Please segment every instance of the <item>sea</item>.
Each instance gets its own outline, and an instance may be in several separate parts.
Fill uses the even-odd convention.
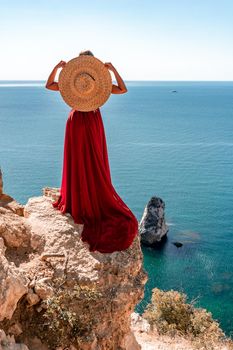
[[[144,267],[148,274],[148,281],[145,287],[144,299],[137,305],[135,311],[142,313],[150,301],[153,288],[157,287],[163,290],[177,290],[186,294],[188,302],[195,300],[195,306],[206,308],[219,323],[227,335],[233,336],[233,82],[192,82],[126,81],[128,93],[120,95],[112,95],[101,109],[107,142],[109,160],[113,185],[118,193],[140,221],[145,207],[152,196],[160,197],[165,203],[165,219],[169,229],[167,242],[160,248],[142,247],[144,258]],[[29,197],[42,195],[42,188],[48,186],[60,188],[65,125],[70,109],[63,101],[59,92],[47,90],[43,81],[0,81],[0,166],[3,172],[4,192],[14,197],[19,202],[25,205]],[[172,243],[176,241],[183,243],[182,247],[178,248]]]

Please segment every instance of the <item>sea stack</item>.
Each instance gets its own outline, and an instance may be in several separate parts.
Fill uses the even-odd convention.
[[[165,214],[164,216],[165,205],[164,201],[160,197],[153,196],[145,207],[143,215],[141,220],[139,224],[139,231],[140,235],[141,243],[147,246],[153,246],[161,243],[162,239],[166,237],[168,231],[168,227],[165,222]]]

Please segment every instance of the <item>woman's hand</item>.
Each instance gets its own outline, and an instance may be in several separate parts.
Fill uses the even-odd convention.
[[[105,67],[107,68],[114,73],[116,80],[118,85],[113,84],[112,87],[112,93],[115,94],[122,94],[127,92],[127,89],[123,80],[114,66],[110,62],[106,62],[105,64],[104,62]]]
[[[60,68],[64,68],[66,64],[66,62],[61,60],[53,69],[49,76],[45,87],[48,89],[58,91],[59,89],[58,83],[54,81],[55,79],[56,73],[57,75],[57,70]]]
[[[113,63],[108,62],[104,64],[106,68],[107,68],[113,72],[115,71],[115,67],[111,64]]]
[[[66,62],[61,60],[55,67],[58,69],[59,68],[64,68],[66,64]]]

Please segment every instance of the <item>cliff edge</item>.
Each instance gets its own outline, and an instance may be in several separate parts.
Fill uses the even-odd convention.
[[[24,207],[1,191],[0,196],[0,327],[2,331],[0,338],[5,339],[2,343],[2,349],[7,349],[7,342],[16,342],[15,347],[11,344],[11,349],[45,350],[50,349],[70,349],[95,350],[99,349],[112,350],[137,350],[141,349],[130,327],[131,321],[131,315],[136,305],[144,297],[144,286],[148,278],[143,268],[143,257],[140,245],[140,239],[137,234],[133,243],[127,250],[106,254],[89,251],[88,244],[82,241],[80,237],[82,226],[74,223],[70,214],[63,214],[52,207],[52,197],[47,193],[41,196],[30,198]]]

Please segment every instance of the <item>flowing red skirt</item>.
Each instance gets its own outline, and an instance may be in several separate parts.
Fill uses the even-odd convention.
[[[63,213],[70,213],[77,224],[84,224],[83,230],[81,234],[81,239],[89,244],[89,251],[98,251],[102,253],[110,253],[127,249],[130,246],[138,232],[138,221],[134,215],[117,193],[112,185],[110,171],[105,133],[102,117],[99,109],[89,112],[82,112],[72,109],[66,123],[64,146],[63,165],[62,178],[59,198],[52,203],[53,207],[58,209]]]

